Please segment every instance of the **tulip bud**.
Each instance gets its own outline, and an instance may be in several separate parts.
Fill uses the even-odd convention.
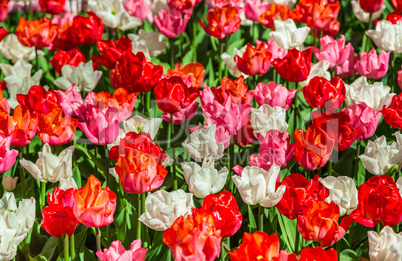
[[[15,189],[18,178],[19,177],[13,177],[15,178],[8,176],[4,176],[3,179],[3,186],[6,191],[11,192]]]

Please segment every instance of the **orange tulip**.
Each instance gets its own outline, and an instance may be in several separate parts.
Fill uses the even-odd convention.
[[[272,29],[270,30],[275,30],[274,20],[278,20],[278,16],[282,21],[288,20],[286,19],[290,18],[291,13],[291,9],[286,8],[286,4],[281,5],[274,3],[273,3],[268,9],[265,13],[261,14],[258,20],[263,26]]]
[[[220,245],[222,238],[219,230],[217,231],[215,227],[215,220],[213,215],[205,213],[203,214],[196,214],[192,216],[189,215],[186,219],[182,216],[176,219],[172,226],[164,232],[163,241],[171,250],[173,257],[176,261],[213,261],[220,253]]]
[[[248,90],[248,86],[244,82],[244,76],[240,76],[237,80],[232,80],[229,78],[223,77],[221,82],[221,86],[216,88],[211,86],[211,90],[217,99],[219,103],[224,104],[229,95],[231,98],[231,102],[236,104],[241,103],[246,104],[250,104],[252,100],[254,94],[254,90]]]
[[[63,145],[71,141],[74,137],[74,133],[76,129],[78,120],[79,119],[71,118],[68,116],[62,117],[62,107],[56,107],[47,114],[43,113],[39,115],[39,119],[37,133],[43,144],[44,143],[49,143],[49,145]]]
[[[319,242],[321,243],[321,247],[329,246],[340,240],[346,233],[353,221],[349,216],[343,218],[341,224],[339,225],[338,221],[340,214],[339,206],[333,202],[329,203],[322,201],[317,201],[311,200],[308,207],[305,210],[303,214],[298,216],[298,229],[304,239]]]
[[[249,42],[245,52],[242,57],[236,55],[234,58],[235,61],[239,70],[247,75],[252,76],[257,75],[261,76],[267,72],[270,68],[272,55],[265,47],[265,43],[263,41],[254,48]]]
[[[200,18],[199,23],[201,27],[202,27],[207,34],[211,36],[219,39],[223,39],[226,35],[230,35],[235,33],[240,27],[241,20],[239,16],[239,12],[238,9],[229,4],[220,8],[218,7],[209,10],[206,18],[208,25],[204,24]]]
[[[203,65],[195,62],[187,64],[186,66],[183,66],[181,62],[178,62],[174,68],[173,70],[168,68],[167,72],[167,76],[171,77],[172,76],[180,76],[186,84],[192,87],[199,88],[201,87],[204,79],[205,73],[205,69]]]
[[[81,223],[88,227],[92,227],[97,228],[101,227],[106,226],[112,223],[114,219],[113,217],[116,207],[116,194],[107,187],[101,189],[101,182],[93,175],[91,175],[88,180],[86,186],[76,191],[76,201],[74,207],[74,213],[80,223]]]
[[[20,43],[26,46],[30,47],[34,46],[38,48],[38,49],[42,49],[46,47],[50,48],[52,45],[54,40],[57,35],[58,31],[58,26],[53,24],[52,23],[50,18],[44,17],[38,20],[34,20],[28,21],[23,17],[21,17],[16,31],[16,34]]]

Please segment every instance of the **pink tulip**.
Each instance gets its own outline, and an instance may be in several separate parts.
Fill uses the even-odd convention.
[[[401,89],[402,89],[402,70],[398,71],[398,84]]]
[[[193,118],[197,113],[199,103],[195,101],[193,101],[193,103],[186,107],[187,108],[181,109],[175,113],[173,113],[173,124],[177,125],[182,123],[185,120],[189,120]],[[170,122],[171,118],[171,114],[165,114],[160,117],[167,122]]]
[[[268,4],[270,3],[266,2],[261,3],[261,0],[246,0],[245,3],[244,11],[245,15],[246,18],[253,21],[257,21],[260,16],[268,10],[270,5]]]
[[[120,240],[112,242],[109,249],[104,249],[103,252],[100,250],[96,252],[97,257],[102,261],[144,261],[147,253],[149,249],[141,248],[141,239],[138,239],[132,242],[129,250],[125,250],[124,245],[123,247]]]
[[[141,0],[124,0],[123,3],[125,9],[130,15],[138,18],[142,20],[147,18],[150,13],[150,9],[152,5],[153,4],[149,1]]]
[[[360,75],[368,78],[379,79],[385,76],[388,70],[389,59],[390,57],[390,52],[386,52],[382,51],[378,56],[375,47],[369,53],[363,52],[357,56],[358,58],[354,66],[356,70]]]
[[[264,104],[268,104],[272,107],[278,106],[284,108],[289,109],[292,104],[295,95],[297,90],[289,90],[281,85],[277,85],[274,81],[267,84],[260,82],[256,87],[254,96],[257,102],[260,106]]]
[[[329,62],[331,68],[342,65],[347,62],[350,55],[351,49],[354,52],[353,46],[349,42],[345,47],[345,37],[343,34],[338,40],[334,40],[331,36],[325,36],[320,39],[321,50],[315,47],[312,48],[313,51],[318,61],[322,61],[324,60]]]
[[[186,14],[185,13],[184,18],[181,13],[177,10],[173,10],[170,12],[165,9],[161,9],[158,14],[158,16],[154,16],[154,22],[159,31],[165,36],[169,38],[172,38],[183,33],[187,25],[187,23],[191,16]]]
[[[260,152],[255,155],[250,155],[249,159],[250,161],[250,166],[254,166],[262,168],[268,172],[273,164],[275,164],[281,167],[286,167],[287,163],[290,161],[293,156],[295,149],[295,143],[289,144],[290,140],[290,135],[286,132],[283,133],[277,130],[270,130],[265,137],[260,134],[255,135],[259,141],[260,145]]]
[[[265,47],[267,51],[271,53],[272,56],[271,61],[272,61],[275,59],[281,59],[285,57],[287,55],[288,51],[289,50],[283,49],[281,48],[276,45],[272,39],[269,39]],[[257,45],[259,41],[257,39],[256,43]]]
[[[18,151],[14,149],[10,149],[11,140],[11,136],[8,137],[0,136],[0,173],[4,173],[10,169],[11,169],[14,164],[15,164],[17,155],[18,155]]]
[[[74,112],[79,110],[79,109],[83,104],[82,98],[81,94],[77,92],[76,85],[77,84],[73,84],[73,85],[66,90],[67,91],[63,91],[57,90],[55,91],[60,101],[60,104],[63,110],[64,115],[66,115],[71,116],[69,117],[75,116]]]
[[[354,53],[354,49],[352,47],[349,51],[349,54],[345,62],[341,64],[335,66],[335,75],[336,75],[342,78],[353,76],[357,73],[356,72],[354,65],[357,58]]]
[[[363,102],[364,103],[349,106],[349,107],[342,110],[349,114],[350,120],[350,129],[360,129],[360,133],[358,134],[357,139],[359,141],[366,139],[371,138],[374,134],[380,121],[382,115],[381,111],[375,111],[369,106]]]

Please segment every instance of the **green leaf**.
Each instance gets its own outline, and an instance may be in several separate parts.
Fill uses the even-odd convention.
[[[359,259],[359,258],[356,253],[353,250],[349,249],[345,249],[347,250],[343,250],[340,254],[340,259],[338,260],[343,261],[358,261]]]
[[[44,246],[40,255],[41,255],[46,258],[44,259],[50,260],[53,256],[54,252],[58,245],[59,241],[59,239],[55,237],[51,236],[46,242]]]
[[[249,225],[251,232],[255,232],[257,230],[257,226],[254,216],[253,212],[250,205],[248,205],[248,211],[249,221]]]

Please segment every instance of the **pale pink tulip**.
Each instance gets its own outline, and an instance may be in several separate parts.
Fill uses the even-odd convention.
[[[244,9],[245,17],[250,20],[255,21],[257,21],[259,17],[269,9],[270,4],[267,2],[265,2],[261,3],[261,0],[246,0],[245,3]]]
[[[138,239],[132,242],[129,250],[125,250],[124,246],[122,245],[120,240],[115,241],[111,243],[109,249],[100,250],[96,252],[97,257],[102,261],[144,261],[147,253],[149,249],[141,248],[141,239]]]
[[[338,40],[334,40],[331,36],[325,36],[320,39],[321,50],[315,47],[312,48],[313,51],[318,61],[322,61],[324,60],[330,62],[330,68],[344,64],[348,59],[352,49],[354,52],[353,46],[349,42],[345,47],[345,37],[343,34]]]
[[[138,18],[143,20],[147,18],[150,13],[150,11],[152,4],[150,1],[144,0],[124,0],[123,3],[125,9],[130,15]]]
[[[369,53],[363,52],[359,54],[356,62],[354,66],[358,74],[359,74],[368,78],[379,79],[385,76],[388,70],[389,60],[390,56],[390,52],[381,51],[381,53],[377,55],[376,49],[374,47]]]
[[[274,81],[267,84],[260,82],[257,86],[255,90],[254,96],[257,102],[260,106],[264,104],[268,104],[272,107],[278,106],[284,108],[288,110],[292,104],[295,95],[297,90],[289,90],[281,85],[277,85]]]

